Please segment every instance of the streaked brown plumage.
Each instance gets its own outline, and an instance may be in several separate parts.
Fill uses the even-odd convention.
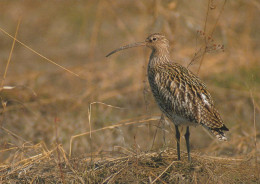
[[[178,159],[180,159],[180,134],[178,128],[179,125],[186,125],[187,127],[185,136],[188,154],[188,158],[190,161],[189,134],[189,125],[201,125],[207,129],[220,140],[227,140],[223,131],[228,131],[228,128],[224,124],[218,112],[214,106],[214,103],[209,93],[206,88],[206,85],[196,76],[186,68],[174,62],[170,59],[169,48],[169,43],[165,36],[158,33],[156,33],[149,36],[145,41],[132,44],[122,47],[111,52],[108,56],[118,51],[133,47],[142,46],[146,46],[152,49],[152,52],[150,56],[148,67],[148,77],[151,89],[155,99],[162,112],[175,124],[177,143]]]

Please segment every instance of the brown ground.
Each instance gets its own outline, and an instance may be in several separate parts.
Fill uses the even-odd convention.
[[[187,66],[198,48],[203,45],[205,37],[198,34],[197,30],[204,30],[208,2],[200,1],[119,1],[49,1],[27,1],[0,1],[0,8],[0,75],[3,80],[0,87],[1,106],[0,113],[0,182],[11,183],[151,183],[259,183],[260,123],[260,55],[259,16],[260,4],[256,1],[227,1],[216,28],[215,24],[224,1],[211,1],[206,26],[206,33],[210,34],[214,27],[214,43],[223,44],[225,48],[224,53],[220,49],[204,55],[204,59],[198,74],[207,85],[226,124],[229,129],[227,142],[219,142],[200,127],[191,128],[192,164],[187,162],[185,144],[182,138],[182,161],[176,161],[174,126],[170,123],[160,123],[160,113],[149,90],[146,78],[146,67],[150,50],[142,48],[130,49],[105,59],[105,55],[117,47],[137,41],[142,41],[152,32],[163,32],[170,40],[172,57],[182,65]],[[16,42],[12,49],[13,39],[7,33],[14,36],[20,19],[20,24],[16,38],[24,44]],[[190,68],[194,73],[198,72],[201,56]],[[49,59],[79,75],[78,77],[51,63]],[[7,69],[8,58],[11,51],[11,58]]]

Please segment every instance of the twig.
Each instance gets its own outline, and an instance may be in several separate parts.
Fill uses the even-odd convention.
[[[151,146],[150,150],[152,150],[155,140],[159,126],[162,122],[163,120],[164,122],[164,116],[165,115],[161,114],[161,117],[158,123],[158,125],[155,131],[153,138],[152,146]]]
[[[206,13],[206,18],[204,26],[204,33],[206,33],[207,23],[209,13],[210,5],[210,1],[212,0],[208,0],[207,12]],[[198,67],[197,76],[199,72],[204,58],[206,52],[206,46],[205,47],[205,48],[203,48],[202,56],[200,62],[199,69]],[[205,45],[208,45],[207,44],[207,40],[205,36]]]
[[[7,102],[4,102],[1,96],[0,95],[1,100],[1,104],[3,108],[1,114],[2,114],[2,118],[0,120],[1,121],[0,124],[0,128],[4,127],[3,126],[4,121],[4,117],[6,109]]]
[[[166,182],[159,178],[157,179],[164,184],[168,184]],[[155,177],[157,177],[155,174],[154,175],[152,171],[150,171],[150,174],[154,176]],[[152,182],[152,181],[151,180],[151,182]]]
[[[65,180],[63,171],[62,170],[60,155],[59,145],[58,134],[58,124],[59,120],[56,116],[54,121],[55,125],[55,136],[56,144],[56,148],[58,159],[58,167],[60,172],[60,176],[63,184],[65,184]]]
[[[63,152],[63,157],[66,163],[66,166],[68,166],[72,172],[76,175],[77,179],[83,184],[85,183],[83,179],[82,180],[82,176],[81,178],[75,170],[74,170],[66,156],[66,154],[62,146],[60,145],[58,146],[60,151],[61,151],[62,154]]]
[[[207,52],[207,48],[208,44],[207,37],[205,37],[205,48],[203,48],[203,50],[199,66],[197,73],[197,76],[199,72],[204,59],[205,53]],[[209,35],[209,36],[213,36],[211,35],[213,34],[218,23],[220,18],[220,16],[222,13],[224,9],[225,3],[226,5],[226,0],[225,0],[220,11],[214,26],[210,34]],[[210,5],[211,0],[208,0],[208,5],[206,14],[206,18],[204,26],[204,33],[206,33],[208,16],[209,14],[209,10],[211,6]]]
[[[47,152],[45,155],[41,154],[36,155],[18,162],[13,165],[12,166],[13,169],[5,175],[1,175],[0,178],[0,180],[5,177],[12,174],[17,171],[23,168],[28,166],[29,165],[34,162],[38,162],[44,159],[52,154],[55,150],[50,150],[52,151]],[[7,168],[7,167],[5,168],[0,170],[0,172]],[[19,165],[19,164],[24,164],[20,166]],[[9,165],[8,167],[10,167]]]
[[[124,167],[119,170],[119,171],[112,175],[111,175],[102,182],[102,184],[107,183],[111,182],[109,181],[111,180],[117,175],[124,170],[127,166]]]
[[[29,142],[27,141],[20,136],[7,129],[3,127],[0,128],[5,131],[7,133],[11,135],[15,138],[23,141],[24,142]]]
[[[224,0],[224,2],[218,16],[214,26],[210,34],[210,36],[212,36],[219,21],[221,15],[223,11],[227,0]]]
[[[213,160],[217,160],[230,161],[239,162],[240,161],[244,161],[244,159],[233,158],[229,158],[219,157],[209,156],[203,155],[202,159],[203,158],[204,159]]]
[[[101,102],[93,102],[91,103],[90,104],[88,110],[88,116],[89,126],[90,132],[89,130],[90,134],[90,145],[91,157],[91,163],[92,161],[92,137],[91,135],[92,135],[91,131],[92,133],[91,124],[91,106],[95,104],[99,104],[114,108],[119,109],[125,109],[123,108],[111,105]]]
[[[207,26],[206,28],[207,24],[208,17],[210,6],[210,0],[208,0],[208,4],[207,9],[205,22],[204,27],[204,32],[206,32],[206,30]]]
[[[158,120],[158,118],[150,118],[148,119],[136,121],[130,122],[125,123],[127,122],[122,123],[122,122],[118,124],[109,126],[94,130],[91,131],[91,133],[95,133],[101,131],[103,131],[107,129],[113,129],[117,127],[126,126],[139,123],[146,123],[146,122]],[[89,132],[87,132],[79,134],[72,136],[71,137],[70,142],[70,146],[69,157],[71,157],[72,153],[72,143],[75,138],[76,138],[90,134],[90,130]]]
[[[8,69],[11,59],[12,54],[14,49],[16,37],[17,37],[18,32],[21,20],[20,18],[18,21],[18,23],[16,29],[15,36],[13,40],[12,46],[10,51],[7,63],[5,69],[2,81],[1,82],[0,89],[0,93],[4,88],[4,83],[7,73]],[[4,113],[6,108],[7,102],[3,102],[2,98],[1,96],[2,108],[3,106],[2,114],[2,118],[0,124],[0,128],[4,127],[3,126],[4,118]]]
[[[258,157],[257,150],[257,134],[256,119],[256,110],[254,98],[252,94],[252,92],[250,89],[250,94],[253,106],[253,115],[254,131],[254,135],[255,133],[254,137],[255,151],[255,165],[258,181],[260,178],[260,174],[258,170],[258,160],[257,155]]]
[[[154,180],[153,181],[151,184],[155,183],[169,168],[174,164],[172,163],[178,162],[180,161],[172,161],[170,165],[168,165],[164,171]]]
[[[11,50],[9,54],[8,60],[6,66],[3,77],[0,88],[0,91],[3,89],[4,83],[7,73],[8,69],[11,59],[11,58],[14,48],[16,40],[16,39],[18,32],[21,20],[21,17],[18,21],[18,23],[16,29],[15,36],[14,36],[12,45]]]
[[[101,102],[93,102],[89,104],[88,113],[89,126],[90,132],[90,139],[92,134],[91,133],[91,106],[95,104],[99,104],[107,106],[112,108],[121,109],[127,109],[125,108],[119,107],[111,105]]]
[[[135,155],[134,151],[133,153],[132,151],[120,146],[115,146],[112,148],[116,149],[114,148],[119,148],[131,154],[131,155]]]
[[[17,42],[28,49],[29,50],[36,54],[37,55],[43,58],[49,62],[68,72],[69,73],[74,75],[82,79],[84,79],[81,76],[62,66],[58,64],[50,59],[49,59],[33,49],[22,42],[11,35],[6,31],[0,27],[0,31],[1,31],[8,36],[12,38]]]

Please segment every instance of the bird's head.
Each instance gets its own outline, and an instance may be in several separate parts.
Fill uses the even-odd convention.
[[[106,57],[107,57],[119,51],[124,50],[130,48],[144,46],[146,46],[150,48],[155,52],[163,52],[161,53],[167,52],[168,54],[169,42],[165,36],[159,33],[154,33],[147,37],[145,41],[143,42],[138,42],[121,47],[109,53]]]
[[[166,49],[168,50],[169,45],[169,41],[167,40],[165,36],[159,33],[155,33],[151,35],[147,38],[146,38],[145,42],[147,47],[151,48],[153,50],[157,50]]]

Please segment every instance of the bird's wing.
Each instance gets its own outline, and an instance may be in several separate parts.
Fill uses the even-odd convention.
[[[209,92],[207,91],[206,86],[202,81],[191,72],[187,69],[178,64],[174,64],[174,66],[167,66],[161,67],[155,76],[155,84],[160,97],[156,97],[160,99],[161,107],[168,116],[173,112],[177,115],[186,119],[192,122],[198,123],[210,129],[219,129],[224,126],[223,122],[217,110],[215,109],[214,104]]]

